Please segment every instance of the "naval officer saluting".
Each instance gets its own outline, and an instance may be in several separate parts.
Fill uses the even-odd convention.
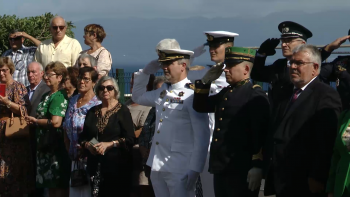
[[[190,58],[193,52],[179,49],[170,49],[159,51],[159,62],[161,63],[165,76],[170,82],[170,84],[164,84],[161,88],[147,93],[145,84],[149,78],[149,73],[142,71],[135,73],[132,100],[141,105],[156,107],[156,131],[153,138],[150,154],[147,163],[151,168],[151,180],[156,197],[194,197],[194,187],[200,172],[202,172],[206,160],[210,134],[209,127],[208,115],[195,112],[192,107],[193,99],[193,86],[187,78],[187,74],[190,66]]]

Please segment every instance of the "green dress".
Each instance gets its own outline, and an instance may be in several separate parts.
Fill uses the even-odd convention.
[[[53,153],[43,153],[37,150],[37,156],[36,160],[37,164],[36,182],[37,188],[58,188],[69,187],[70,173],[71,162],[65,147],[63,139],[63,131],[61,127],[56,130],[62,134],[62,136],[59,140],[59,148]],[[64,117],[65,115],[68,104],[67,93],[63,90],[61,90],[56,92],[51,95],[48,94],[51,92],[44,94],[38,106],[37,111],[37,119],[51,119],[52,116],[57,116]],[[40,138],[48,130],[45,128],[37,127],[36,132],[37,144]]]
[[[346,110],[342,112],[339,118],[339,132],[335,142],[330,171],[326,191],[329,193],[333,193],[335,197],[350,197],[350,142],[349,138],[350,128],[350,110]]]

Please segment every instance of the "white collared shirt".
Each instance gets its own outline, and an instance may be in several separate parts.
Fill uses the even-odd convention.
[[[29,85],[29,99],[30,101],[34,93],[37,88],[42,82],[42,80],[38,83],[39,84],[32,89],[30,87]]]
[[[307,88],[306,87],[318,76],[314,77],[311,81],[310,79],[310,82],[306,84],[306,85],[301,88],[302,91],[301,91],[300,92],[297,96],[298,98],[301,93],[303,91]],[[297,89],[294,85],[294,90]]]
[[[66,67],[69,67],[74,66],[78,57],[79,57],[79,54],[82,50],[80,43],[75,39],[69,37],[65,35],[63,39],[58,45],[56,48],[54,42],[50,39],[44,41],[39,45],[35,54],[35,60],[41,63],[45,69],[47,64],[53,61],[59,61],[63,63]]]

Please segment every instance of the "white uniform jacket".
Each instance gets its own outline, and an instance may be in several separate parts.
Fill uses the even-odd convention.
[[[165,83],[157,90],[146,92],[146,85],[149,79],[149,75],[145,74],[141,71],[134,74],[134,83],[132,97],[133,101],[141,105],[152,106],[156,107],[156,125],[150,153],[147,163],[152,169],[152,171],[157,171],[179,173],[184,173],[188,170],[192,170],[198,172],[202,172],[205,165],[209,143],[210,133],[208,126],[209,122],[207,114],[195,112],[192,106],[193,102],[193,96],[194,90],[190,89],[186,84],[191,82],[187,78],[175,84],[169,85]]]

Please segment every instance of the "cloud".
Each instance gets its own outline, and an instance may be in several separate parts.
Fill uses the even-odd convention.
[[[92,18],[126,18],[130,17],[145,18],[179,18],[198,17],[198,16],[211,18],[218,17],[234,17],[238,16],[245,17],[259,17],[268,15],[277,12],[286,12],[303,11],[308,13],[312,13],[330,10],[343,9],[350,9],[350,1],[338,0],[307,0],[309,1],[301,0],[246,0],[242,1],[222,0],[179,0],[175,1],[171,0],[105,0],[98,1],[94,0],[63,0],[59,1],[47,0],[36,0],[26,1],[14,0],[10,2],[12,3],[0,8],[0,13],[7,14],[15,14],[21,16],[28,16],[39,15],[45,12],[50,12],[64,16],[69,20],[77,21]]]

